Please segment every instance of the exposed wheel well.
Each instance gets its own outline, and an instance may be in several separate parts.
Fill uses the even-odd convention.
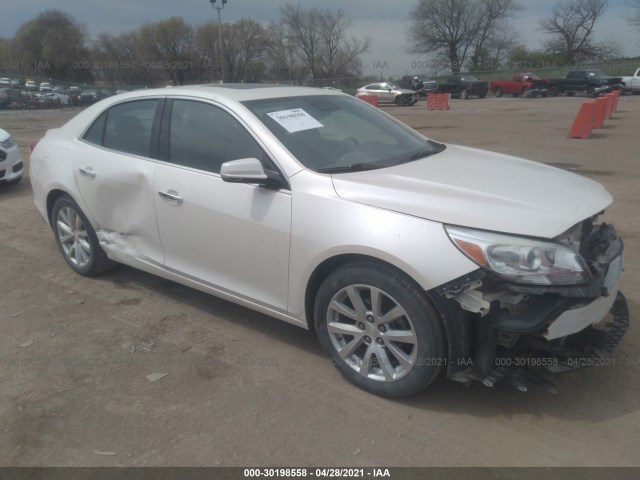
[[[309,280],[305,293],[305,312],[308,326],[310,331],[314,331],[315,327],[313,319],[314,304],[317,292],[323,281],[335,270],[348,263],[359,261],[367,261],[377,263],[402,272],[407,274],[394,265],[374,257],[360,254],[342,254],[328,259],[324,261],[316,267]]]
[[[64,195],[68,195],[66,191],[56,189],[49,192],[47,196],[46,207],[47,213],[47,217],[51,224],[51,219],[53,207],[57,199]]]

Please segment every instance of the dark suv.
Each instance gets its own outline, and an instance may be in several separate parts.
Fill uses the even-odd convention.
[[[448,78],[445,83],[440,83],[438,87],[438,92],[443,93],[450,93],[453,97],[457,97],[461,99],[466,99],[472,96],[477,96],[480,98],[485,98],[489,90],[488,82],[483,81],[472,75],[456,75]]]

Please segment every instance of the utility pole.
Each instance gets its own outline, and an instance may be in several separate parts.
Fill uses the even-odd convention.
[[[210,0],[212,7],[216,10],[218,15],[219,39],[219,59],[220,63],[221,83],[224,83],[224,68],[223,53],[222,34],[222,30],[221,13],[227,3],[228,0],[220,0],[220,3],[218,5],[217,0]]]

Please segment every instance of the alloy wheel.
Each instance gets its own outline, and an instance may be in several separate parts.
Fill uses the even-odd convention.
[[[389,382],[398,380],[409,374],[415,364],[418,351],[418,339],[412,322],[404,308],[388,294],[376,287],[358,284],[348,286],[338,291],[331,300],[327,312],[327,328],[330,339],[339,357],[353,370],[363,377],[380,382]]]
[[[75,210],[70,207],[66,206],[59,209],[56,216],[56,228],[61,247],[64,254],[71,263],[80,268],[84,267],[89,264],[91,257],[91,244],[89,239],[89,235],[82,219]]]

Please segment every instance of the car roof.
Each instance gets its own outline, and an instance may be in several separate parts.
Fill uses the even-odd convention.
[[[94,120],[101,113],[108,108],[119,103],[140,99],[164,97],[190,97],[214,101],[232,108],[244,101],[303,96],[350,96],[344,93],[326,90],[319,88],[284,85],[256,84],[208,84],[198,85],[144,89],[123,93],[109,97],[84,110],[67,122],[61,129],[68,129],[78,134],[85,129],[88,122]],[[83,94],[89,91],[84,89]]]
[[[151,89],[138,90],[120,95],[120,99],[156,95],[169,96],[195,96],[215,100],[223,98],[236,102],[241,102],[251,100],[271,99],[294,96],[319,95],[345,95],[341,93],[320,88],[270,84],[253,84],[249,83],[235,84],[211,84],[157,88]]]

